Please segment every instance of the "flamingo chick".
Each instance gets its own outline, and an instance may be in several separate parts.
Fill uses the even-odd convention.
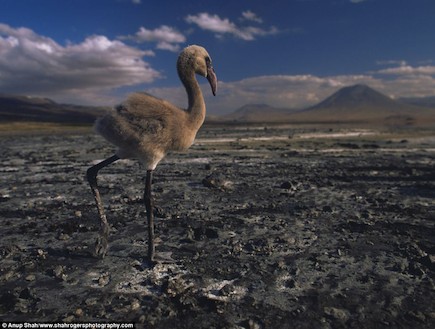
[[[95,255],[102,258],[107,254],[109,227],[97,184],[97,175],[100,169],[122,158],[137,158],[146,168],[146,180],[144,194],[144,200],[147,214],[148,228],[148,260],[153,263],[155,250],[154,239],[153,199],[151,193],[152,178],[153,170],[169,151],[182,151],[188,149],[194,141],[197,132],[204,122],[206,110],[205,104],[201,89],[196,79],[195,73],[206,77],[210,84],[214,96],[216,94],[217,80],[209,53],[202,47],[193,45],[184,49],[180,54],[177,61],[177,69],[179,77],[186,90],[188,97],[188,110],[181,109],[168,102],[145,93],[134,93],[129,96],[126,101],[116,107],[113,112],[98,119],[95,124],[95,130],[108,141],[118,147],[116,153],[112,156],[88,169],[87,178],[94,195],[100,220],[100,235],[96,242]]]

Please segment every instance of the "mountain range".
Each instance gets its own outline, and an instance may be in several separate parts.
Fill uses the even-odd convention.
[[[404,103],[412,104],[418,106],[426,107],[431,108],[435,108],[435,96],[431,96],[427,97],[415,97],[399,98],[399,102],[400,101]]]
[[[365,85],[359,84],[342,88],[316,105],[303,109],[298,110],[290,109],[277,109],[264,104],[258,105],[245,105],[231,114],[220,118],[227,121],[246,122],[275,122],[298,123],[367,123],[396,124],[400,125],[405,124],[435,123],[435,102],[435,98],[404,98],[395,100]]]
[[[402,98],[395,100],[365,85],[360,84],[342,88],[316,105],[303,109],[291,109],[273,107],[266,104],[251,104],[245,105],[230,114],[222,116],[208,116],[207,122],[261,123],[371,123],[401,125],[422,124],[435,124],[435,97],[417,98]],[[75,124],[90,124],[99,116],[106,112],[109,108],[101,107],[82,106],[67,104],[60,104],[45,98],[0,94],[0,122],[13,122],[20,121],[47,122]]]
[[[287,120],[287,116],[291,113],[291,110],[283,108],[277,108],[270,106],[266,104],[248,104],[241,107],[235,111],[229,114],[215,118],[213,119],[220,121],[225,121],[229,122],[233,121],[238,122],[270,122],[279,122],[283,120]]]
[[[101,107],[83,106],[68,104],[59,104],[48,98],[32,97],[16,95],[0,94],[0,122],[49,122],[58,123],[89,124],[94,122],[96,118],[106,112],[107,108]]]

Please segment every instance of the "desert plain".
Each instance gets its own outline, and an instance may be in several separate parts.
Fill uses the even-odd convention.
[[[0,136],[2,155],[0,171],[0,320],[7,322],[133,322],[140,328],[435,328],[435,131],[429,128],[383,127],[265,125],[207,125],[202,128],[194,145],[188,152],[168,155],[155,171],[153,189],[155,203],[157,254],[160,262],[152,267],[147,261],[147,233],[145,208],[143,204],[144,168],[135,160],[121,160],[100,171],[99,183],[111,229],[109,253],[103,261],[92,256],[99,228],[97,210],[85,176],[87,167],[113,154],[114,148],[92,132],[71,130],[66,134],[9,134]]]

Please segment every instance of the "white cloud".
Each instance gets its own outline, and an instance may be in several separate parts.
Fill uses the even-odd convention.
[[[420,65],[424,65],[431,64],[435,63],[435,61],[430,59],[426,60],[423,60],[416,62]]]
[[[137,5],[140,4],[141,4],[141,0],[132,0],[132,3]]]
[[[260,17],[259,18],[256,14],[249,10],[242,12],[242,20],[246,20],[255,22],[260,23],[264,22],[263,21]]]
[[[180,50],[180,46],[177,44],[175,44],[167,42],[162,41],[157,44],[157,49],[166,50],[173,52],[177,52]]]
[[[378,71],[377,73],[381,74],[400,75],[435,75],[435,66],[423,66],[413,67],[409,65],[402,65],[398,67],[389,68]]]
[[[197,15],[188,15],[185,20],[189,23],[194,23],[204,30],[208,30],[219,33],[234,33],[238,30],[235,24],[230,22],[228,18],[222,19],[217,15],[211,15],[207,13],[201,13]]]
[[[249,41],[255,40],[256,36],[262,36],[271,35],[279,33],[279,30],[275,27],[270,27],[269,29],[265,29],[257,27],[247,26],[240,27],[238,26],[227,18],[221,18],[217,15],[212,15],[208,13],[200,13],[196,15],[189,15],[185,18],[186,22],[191,24],[195,24],[202,29],[210,31],[216,33],[217,36],[220,37],[225,34],[230,34],[236,37],[244,40]]]
[[[386,65],[390,66],[391,65],[396,65],[403,66],[407,65],[407,62],[404,60],[380,60],[375,63],[378,65]]]
[[[351,3],[356,4],[361,3],[366,1],[368,0],[350,0]]]
[[[27,28],[13,28],[5,24],[0,24],[0,91],[10,93],[21,93],[58,98],[67,98],[73,95],[83,95],[82,99],[77,99],[76,103],[86,103],[94,101],[86,98],[98,94],[107,94],[111,89],[145,83],[149,83],[160,77],[160,73],[143,60],[144,56],[153,54],[153,53],[128,46],[119,40],[111,40],[104,36],[96,35],[88,37],[82,43],[70,43],[64,46],[47,37],[39,35]]]
[[[412,66],[407,64],[379,70],[372,74],[383,81],[383,87],[390,96],[395,97],[416,97],[435,96],[435,66],[426,65],[424,66]]]
[[[124,40],[132,40],[138,43],[151,42],[157,42],[157,48],[176,52],[180,48],[179,44],[185,42],[186,40],[185,36],[174,28],[169,26],[163,25],[158,28],[152,30],[141,27],[135,35],[131,36],[120,36],[119,39]]]

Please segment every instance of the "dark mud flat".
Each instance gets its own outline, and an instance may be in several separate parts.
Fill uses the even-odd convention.
[[[96,158],[100,160],[112,154],[112,148],[96,135],[0,137],[2,155],[0,197],[0,320],[5,321],[27,321],[96,322],[131,321],[148,328],[435,328],[435,322],[435,133],[431,131],[383,131],[335,129],[304,129],[296,127],[249,128],[243,127],[205,127],[190,153],[170,155],[158,168],[155,175],[157,254],[167,260],[152,268],[147,265],[145,210],[142,202],[144,169],[135,161],[123,160],[103,170],[99,180],[111,228],[109,255],[102,261],[91,256],[99,225],[92,195],[84,178],[85,171]]]

